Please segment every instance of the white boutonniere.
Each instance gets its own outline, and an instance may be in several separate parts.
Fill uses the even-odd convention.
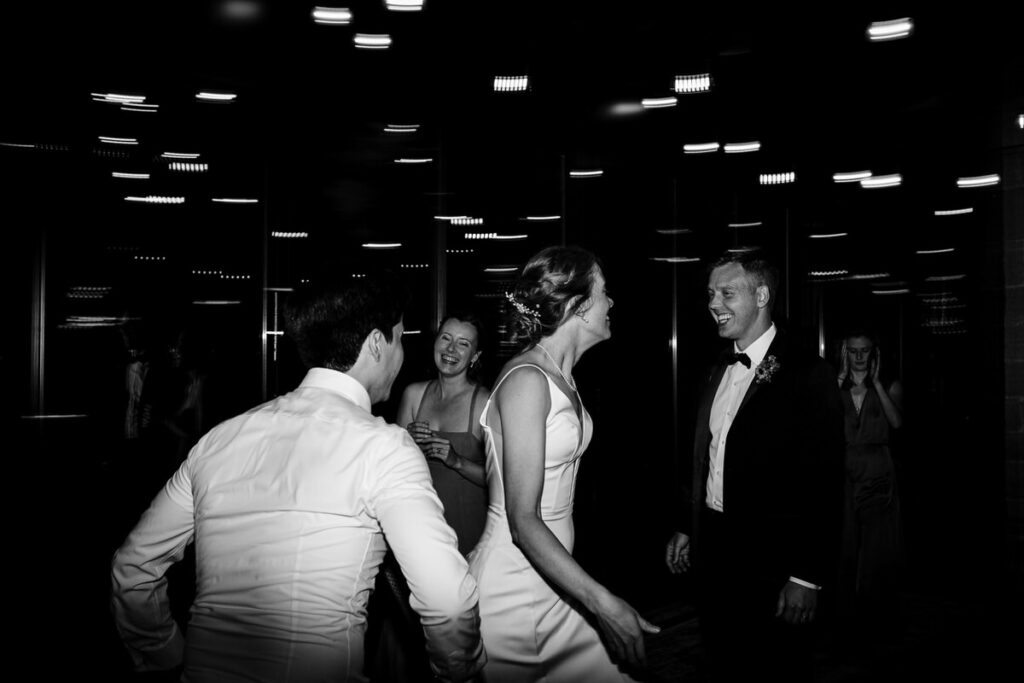
[[[757,366],[755,372],[755,383],[761,384],[770,382],[775,373],[782,367],[774,355],[768,355]]]

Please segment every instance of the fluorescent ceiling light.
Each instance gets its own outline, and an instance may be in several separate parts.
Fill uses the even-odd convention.
[[[894,20],[872,22],[869,26],[866,33],[869,40],[876,42],[906,38],[913,32],[914,26],[913,22],[911,18],[902,18]]]
[[[390,47],[392,43],[391,37],[387,34],[369,34],[357,33],[353,39],[355,46],[362,49],[386,49]]]
[[[680,94],[690,94],[708,92],[711,87],[711,76],[707,73],[687,75],[677,75],[674,80],[673,91]]]
[[[718,142],[708,142],[706,143],[698,143],[684,144],[683,149],[685,154],[697,154],[717,152],[720,146]]]
[[[201,101],[216,102],[233,102],[237,97],[237,95],[232,93],[224,93],[204,91],[201,91],[196,94],[196,99]]]
[[[864,171],[850,172],[838,172],[833,175],[833,181],[837,183],[847,183],[858,182],[872,177],[872,173],[869,169]]]
[[[134,196],[126,196],[124,201],[138,202],[156,204],[183,204],[186,199],[182,196],[166,196],[148,195],[144,197]]]
[[[648,109],[674,107],[676,106],[678,102],[676,97],[664,97],[660,98],[648,98],[642,99],[641,104],[643,108]]]
[[[752,142],[734,143],[726,143],[724,146],[724,152],[728,154],[735,153],[746,153],[760,151],[761,143],[757,141],[750,141]]]
[[[113,93],[90,93],[94,100],[108,103],[119,104],[127,104],[138,105],[145,102],[145,96]]]
[[[785,172],[783,173],[778,173],[760,174],[759,179],[760,184],[764,185],[787,184],[795,182],[795,172]]]
[[[528,80],[528,76],[525,75],[521,76],[495,76],[493,83],[493,90],[496,92],[522,92],[528,90],[529,85]]]
[[[102,142],[109,144],[130,145],[138,145],[138,140],[135,138],[127,138],[104,136],[98,136],[98,139]]]
[[[998,184],[1000,181],[1000,176],[996,173],[987,175],[971,177],[962,177],[957,179],[957,186],[963,188],[989,186]]]
[[[870,189],[875,188],[893,187],[901,185],[903,177],[899,174],[888,174],[890,175],[873,176],[869,178],[862,179],[860,182],[861,187]]]
[[[388,10],[393,11],[404,11],[408,12],[421,11],[423,8],[424,0],[385,0],[385,4]]]
[[[317,6],[312,11],[312,16],[315,23],[323,25],[347,25],[351,23],[353,17],[350,9],[342,7],[323,7]]]

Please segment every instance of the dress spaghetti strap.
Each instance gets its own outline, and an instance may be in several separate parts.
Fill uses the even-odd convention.
[[[420,421],[420,414],[425,396],[426,396],[428,391],[435,380],[429,380],[426,385],[419,401],[416,412],[414,417],[414,421]]]
[[[466,431],[473,434],[473,417],[476,400],[481,387],[477,384],[472,395]]]

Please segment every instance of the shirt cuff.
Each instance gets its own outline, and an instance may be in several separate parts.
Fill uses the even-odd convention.
[[[802,580],[791,576],[788,580],[799,585],[816,590],[821,590],[821,586],[808,582]]]

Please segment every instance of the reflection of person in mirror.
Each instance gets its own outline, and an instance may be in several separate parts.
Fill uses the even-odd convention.
[[[140,438],[143,424],[143,389],[150,362],[140,326],[136,322],[126,317],[120,329],[126,356],[124,379],[125,403],[124,419],[122,435],[126,443],[136,444]]]
[[[845,462],[846,484],[843,549],[840,566],[839,617],[863,636],[883,637],[882,630],[893,627],[900,570],[903,562],[903,542],[895,467],[890,448],[890,432],[902,426],[902,384],[897,380],[887,383],[883,379],[881,353],[874,334],[866,329],[855,329],[845,337],[841,348],[838,380],[844,405],[847,448]]]

